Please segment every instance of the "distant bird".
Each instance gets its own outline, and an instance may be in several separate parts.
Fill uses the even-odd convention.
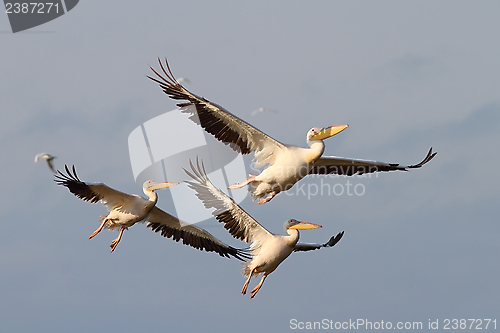
[[[250,113],[250,116],[254,116],[260,113],[268,112],[277,113],[279,112],[276,110],[260,107],[254,110]]]
[[[184,83],[182,82],[191,83],[189,79],[181,77],[177,79],[176,82],[180,84]]]
[[[191,164],[192,173],[186,170],[184,171],[195,181],[186,181],[191,188],[195,190],[198,197],[207,209],[214,208],[213,214],[218,221],[222,223],[233,237],[251,244],[249,249],[253,259],[244,265],[243,275],[248,277],[240,293],[245,294],[251,278],[263,273],[261,281],[251,292],[252,299],[262,286],[266,277],[270,274],[294,251],[306,251],[318,249],[324,247],[331,247],[340,241],[344,233],[342,232],[333,237],[325,244],[298,244],[299,236],[299,229],[308,229],[321,228],[321,226],[313,223],[299,221],[292,219],[285,222],[284,227],[288,236],[272,234],[248,214],[229,197],[211,183],[207,176],[204,166],[198,163],[196,168]]]
[[[37,160],[44,159],[45,159],[51,171],[55,173],[56,171],[55,172],[53,161],[56,157],[46,153],[39,153],[41,154],[37,154],[35,158],[35,163],[39,161]]]
[[[188,245],[200,250],[213,251],[224,257],[232,256],[240,260],[247,258],[245,250],[236,249],[223,243],[204,230],[191,225],[182,226],[179,220],[155,206],[157,202],[157,195],[154,191],[176,185],[176,182],[156,182],[148,179],[143,185],[143,192],[148,198],[147,200],[137,195],[130,195],[111,188],[102,183],[84,183],[78,178],[74,165],[71,172],[65,165],[66,175],[58,170],[55,179],[57,184],[67,187],[69,191],[82,200],[94,203],[100,201],[110,210],[109,214],[101,216],[102,224],[89,236],[90,240],[104,228],[112,230],[120,229],[119,236],[110,244],[112,253],[120,241],[124,230],[139,222],[148,222],[148,227],[165,237],[171,238],[175,241],[183,240],[183,244]]]
[[[306,138],[309,148],[302,148],[281,143],[231,113],[220,106],[190,92],[177,82],[165,59],[166,69],[158,58],[164,77],[152,68],[151,69],[159,78],[148,77],[159,84],[165,93],[174,100],[185,100],[189,102],[177,104],[183,112],[192,114],[190,119],[200,125],[217,139],[243,154],[254,152],[255,168],[269,166],[258,175],[252,175],[245,181],[231,185],[229,189],[234,189],[249,185],[249,190],[254,200],[259,199],[259,205],[269,201],[279,192],[289,190],[297,181],[310,174],[336,174],[349,176],[357,174],[399,170],[404,171],[414,168],[419,168],[431,160],[436,154],[430,149],[426,157],[418,164],[406,166],[401,166],[396,163],[390,163],[333,156],[322,157],[325,149],[324,140],[346,129],[349,125],[342,125],[319,128],[315,127],[308,131]],[[196,112],[187,106],[195,105]],[[276,126],[285,126],[284,121]]]

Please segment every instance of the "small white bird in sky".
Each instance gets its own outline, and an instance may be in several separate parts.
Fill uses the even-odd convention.
[[[297,243],[299,239],[299,229],[307,229],[322,228],[317,224],[290,219],[283,225],[288,236],[272,234],[254,219],[229,197],[211,183],[207,176],[204,166],[198,163],[196,168],[191,164],[192,172],[184,171],[195,181],[186,181],[191,188],[195,190],[198,197],[207,209],[214,208],[213,215],[219,222],[224,223],[224,226],[234,238],[239,239],[251,244],[250,249],[252,260],[244,265],[243,273],[247,279],[240,293],[245,294],[251,278],[263,273],[262,279],[251,292],[252,299],[262,286],[266,277],[270,274],[294,251],[307,251],[319,249],[325,247],[331,247],[338,243],[343,236],[344,232],[339,233],[324,244],[303,244]]]
[[[56,157],[46,153],[40,153],[35,156],[35,163],[39,161],[41,159],[45,159],[47,163],[47,164],[51,170],[51,171],[55,173],[54,165],[53,161]]]
[[[224,257],[232,256],[242,261],[248,257],[245,250],[236,249],[223,243],[206,231],[191,225],[181,224],[177,218],[156,207],[158,197],[155,191],[163,188],[167,188],[179,184],[175,182],[157,182],[149,180],[144,183],[143,190],[148,199],[143,198],[137,195],[131,195],[115,190],[102,183],[84,183],[78,178],[74,165],[71,172],[65,165],[66,175],[58,170],[55,179],[57,184],[67,187],[72,194],[85,201],[96,203],[100,200],[108,209],[110,214],[101,216],[102,224],[89,236],[90,240],[104,228],[112,230],[120,229],[119,235],[110,245],[112,253],[120,241],[124,230],[139,222],[148,222],[147,226],[156,232],[160,232],[162,236],[178,241],[182,238],[183,244],[209,252],[215,252]]]

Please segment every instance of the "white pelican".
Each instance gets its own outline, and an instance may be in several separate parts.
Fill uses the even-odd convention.
[[[251,292],[252,299],[262,286],[266,277],[270,274],[294,251],[306,251],[318,249],[324,247],[332,247],[341,240],[344,231],[332,237],[326,244],[298,244],[299,236],[299,229],[307,229],[322,228],[317,224],[290,219],[283,225],[288,236],[272,234],[256,221],[229,197],[211,183],[207,176],[203,165],[197,165],[197,169],[191,164],[193,174],[186,170],[184,171],[196,181],[186,181],[191,188],[195,190],[198,198],[202,201],[206,208],[214,208],[213,214],[218,221],[222,223],[233,237],[251,244],[249,249],[253,259],[244,265],[243,274],[247,279],[241,291],[245,295],[251,278],[263,273],[261,280]]]
[[[424,160],[414,165],[402,166],[398,164],[333,156],[322,157],[325,147],[323,140],[343,131],[348,125],[331,126],[322,128],[313,128],[308,131],[306,138],[309,148],[302,148],[281,143],[231,113],[220,106],[190,92],[177,82],[169,67],[167,60],[165,62],[167,71],[158,58],[164,77],[152,68],[158,79],[147,76],[158,84],[170,98],[177,100],[185,100],[189,102],[177,104],[182,108],[182,112],[191,113],[190,119],[201,125],[208,132],[215,136],[219,140],[229,145],[233,149],[244,154],[254,152],[255,167],[259,168],[269,164],[259,175],[250,175],[246,181],[231,185],[231,189],[239,188],[249,184],[249,190],[254,200],[259,199],[258,204],[267,202],[280,192],[289,189],[298,181],[309,174],[330,174],[349,175],[398,170],[404,171],[415,168],[419,168],[431,160],[436,154],[430,149]],[[192,105],[196,108],[187,108]]]
[[[72,171],[65,165],[66,175],[58,170],[55,178],[56,184],[66,186],[69,191],[82,200],[94,203],[100,201],[110,210],[109,214],[101,216],[102,222],[99,228],[90,235],[89,240],[99,233],[103,228],[114,229],[120,229],[119,236],[110,244],[112,253],[122,237],[123,231],[138,222],[148,221],[148,227],[166,237],[178,242],[181,238],[184,244],[209,252],[213,251],[224,257],[232,256],[242,261],[249,256],[242,250],[231,247],[223,243],[206,231],[191,225],[182,226],[177,218],[156,207],[157,194],[153,191],[179,184],[172,182],[157,182],[149,180],[144,183],[143,190],[148,199],[143,198],[137,195],[130,195],[111,188],[101,183],[84,183],[78,178],[74,165]]]
[[[35,163],[39,161],[37,160],[44,159],[45,159],[51,171],[55,173],[55,171],[53,161],[56,157],[46,153],[40,153],[35,156]]]

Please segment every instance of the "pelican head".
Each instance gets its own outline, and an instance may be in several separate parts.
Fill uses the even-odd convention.
[[[328,138],[334,135],[339,133],[348,127],[350,125],[344,124],[346,125],[338,125],[321,128],[316,128],[316,127],[309,130],[307,134],[307,140],[310,141],[319,140],[323,140]]]
[[[166,188],[180,184],[177,182],[158,182],[151,180],[149,180],[143,183],[143,190],[146,191],[152,191],[150,192],[164,188]]]
[[[285,222],[284,226],[285,230],[290,229],[311,229],[322,228],[322,226],[320,225],[308,222],[298,221],[294,219],[291,219],[286,222]]]

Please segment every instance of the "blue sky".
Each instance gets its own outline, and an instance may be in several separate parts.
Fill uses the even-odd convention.
[[[290,319],[306,322],[327,319],[336,322],[364,319],[376,322],[424,322],[450,319],[493,318],[499,314],[499,182],[495,167],[500,164],[500,84],[499,3],[494,1],[470,2],[442,1],[401,2],[397,1],[235,2],[99,2],[86,0],[55,21],[12,35],[6,14],[0,16],[1,61],[0,68],[1,201],[0,244],[0,318],[3,332],[171,331],[290,331]],[[107,247],[116,234],[106,231],[89,241],[88,236],[97,226],[104,207],[83,202],[53,183],[49,169],[32,161],[37,153],[48,152],[56,156],[55,167],[74,163],[83,181],[102,182],[127,193],[142,193],[134,182],[127,146],[128,134],[139,125],[176,107],[149,78],[149,66],[157,67],[157,57],[168,58],[175,76],[190,78],[186,88],[219,104],[284,143],[303,146],[309,128],[348,123],[350,128],[326,141],[326,154],[408,164],[419,163],[431,145],[439,155],[422,169],[361,178],[323,178],[323,182],[363,184],[363,196],[327,196],[280,195],[262,207],[246,198],[242,207],[274,233],[281,233],[283,222],[291,218],[322,224],[322,229],[301,232],[301,241],[322,243],[343,229],[346,235],[335,248],[291,255],[268,279],[255,299],[239,294],[244,281],[239,262],[204,253],[163,238],[139,224],[129,229],[114,254]],[[233,246],[245,246],[234,240],[213,220],[200,225]],[[249,113],[260,106],[279,111],[250,117]],[[160,193],[159,206],[169,211],[169,193]],[[320,184],[322,178],[303,179],[305,185]]]

